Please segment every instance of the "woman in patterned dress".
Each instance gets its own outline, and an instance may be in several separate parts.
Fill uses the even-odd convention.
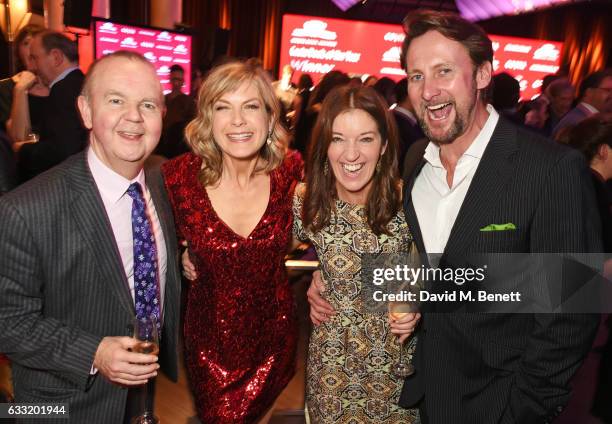
[[[390,322],[386,312],[372,312],[364,305],[362,291],[369,282],[361,281],[361,261],[365,254],[391,253],[409,254],[414,244],[401,208],[401,188],[397,168],[397,129],[381,97],[370,87],[342,87],[331,92],[325,99],[313,135],[313,145],[306,163],[306,184],[299,185],[294,196],[294,235],[301,240],[308,240],[313,243],[320,261],[326,299],[338,313],[327,322],[313,328],[309,342],[306,400],[311,422],[317,423],[419,423],[418,410],[403,409],[397,405],[403,381],[392,374],[391,365],[398,360],[399,346],[395,333],[406,339],[413,330],[418,318],[418,314],[408,314],[398,322]],[[404,348],[410,361],[416,344],[416,337],[412,337]]]
[[[297,336],[293,299],[284,265],[284,257],[291,240],[292,215],[291,202],[294,187],[302,172],[302,163],[298,156],[287,154],[287,133],[279,123],[280,107],[264,71],[250,62],[237,62],[220,66],[211,72],[200,88],[197,117],[187,126],[186,137],[193,151],[165,163],[162,169],[175,217],[179,237],[187,241],[196,276],[189,288],[184,324],[185,362],[200,421],[207,424],[249,424],[266,421],[273,403],[293,375]]]

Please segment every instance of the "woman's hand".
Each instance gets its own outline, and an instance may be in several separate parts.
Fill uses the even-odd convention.
[[[391,332],[396,335],[399,335],[399,342],[402,343],[411,336],[419,322],[421,317],[421,313],[405,313],[400,319],[396,319],[390,318]]]
[[[188,248],[186,248],[183,253],[181,257],[181,261],[183,269],[183,274],[186,279],[193,281],[197,278],[197,273],[194,265],[190,259],[189,252]],[[187,247],[187,243],[185,240],[182,244],[183,246]]]

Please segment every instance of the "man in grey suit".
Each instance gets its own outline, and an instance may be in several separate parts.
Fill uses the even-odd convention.
[[[469,259],[469,255],[563,252],[601,252],[600,230],[594,222],[594,195],[586,165],[577,153],[521,129],[500,116],[486,101],[486,91],[491,81],[493,53],[491,42],[482,29],[454,14],[429,11],[416,11],[404,20],[406,34],[401,57],[408,76],[408,93],[420,125],[429,141],[415,144],[406,155],[418,155],[404,185],[404,212],[419,251],[440,257],[434,265],[445,270],[474,268]],[[452,423],[542,423],[559,414],[570,395],[569,382],[590,347],[598,321],[595,315],[479,313],[479,304],[425,304],[414,361],[417,372],[406,380],[399,402],[404,407],[420,406],[422,422],[438,424]],[[309,297],[315,318],[322,322],[331,312],[317,298],[316,287],[310,287]],[[456,281],[450,281],[443,289],[458,290]],[[489,287],[486,278],[480,287]],[[465,313],[456,313],[458,305]]]
[[[172,217],[160,175],[143,173],[143,163],[159,142],[164,104],[162,90],[154,68],[139,54],[118,51],[96,62],[89,71],[78,104],[84,123],[90,130],[89,148],[3,197],[0,203],[0,348],[11,359],[16,402],[29,403],[69,403],[71,423],[120,423],[129,420],[130,399],[137,388],[156,376],[160,367],[174,381],[177,377],[177,344],[180,289],[177,248]],[[132,352],[137,342],[131,335],[131,324],[135,315],[134,296],[134,240],[132,232],[132,200],[127,189],[139,184],[154,240],[158,275],[155,302],[161,305],[161,343],[159,356]]]
[[[597,113],[608,113],[612,112],[612,70],[608,69],[595,72],[589,75],[581,82],[579,90],[579,103],[565,115],[561,119],[553,129],[552,136],[555,140],[564,129],[575,125],[585,119]]]

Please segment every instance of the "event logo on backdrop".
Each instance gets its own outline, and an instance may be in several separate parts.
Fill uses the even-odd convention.
[[[396,81],[406,76],[400,66],[399,59],[404,35],[401,25],[386,24],[298,15],[284,15],[279,68],[289,63],[296,71],[293,78],[295,83],[302,73],[309,73],[316,84],[328,72],[335,69],[354,75],[372,74],[381,77],[388,77]],[[544,75],[558,72],[563,42],[489,35],[493,43],[494,53],[494,73],[506,72],[514,76],[520,83],[522,100],[530,99],[538,95]]]
[[[169,77],[169,69],[174,63],[183,67],[185,71],[185,83],[182,89],[184,93],[189,94],[191,79],[191,36],[160,29],[145,28],[118,24],[106,21],[95,21],[95,59],[119,50],[128,50],[140,53],[155,66],[158,75],[165,93],[171,92],[171,87]]]

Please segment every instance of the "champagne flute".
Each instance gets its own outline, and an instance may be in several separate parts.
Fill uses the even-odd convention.
[[[29,143],[37,143],[39,140],[39,134],[38,134],[34,132],[30,132],[26,137],[26,139],[25,141]]]
[[[159,339],[157,325],[157,318],[152,314],[150,317],[140,318],[135,318],[133,324],[133,337],[140,341],[133,349],[134,352],[139,353],[159,355]],[[142,414],[132,419],[130,424],[159,424],[159,419],[154,415],[153,411],[148,402],[148,382],[143,385],[141,393],[142,397]]]
[[[399,340],[399,335],[397,336],[399,347],[399,362],[392,364],[392,373],[399,378],[405,378],[415,373],[414,366],[410,363],[406,362],[403,357],[403,344]],[[389,318],[392,320],[400,320],[408,314],[410,310],[410,305],[406,302],[390,302],[388,304]]]

